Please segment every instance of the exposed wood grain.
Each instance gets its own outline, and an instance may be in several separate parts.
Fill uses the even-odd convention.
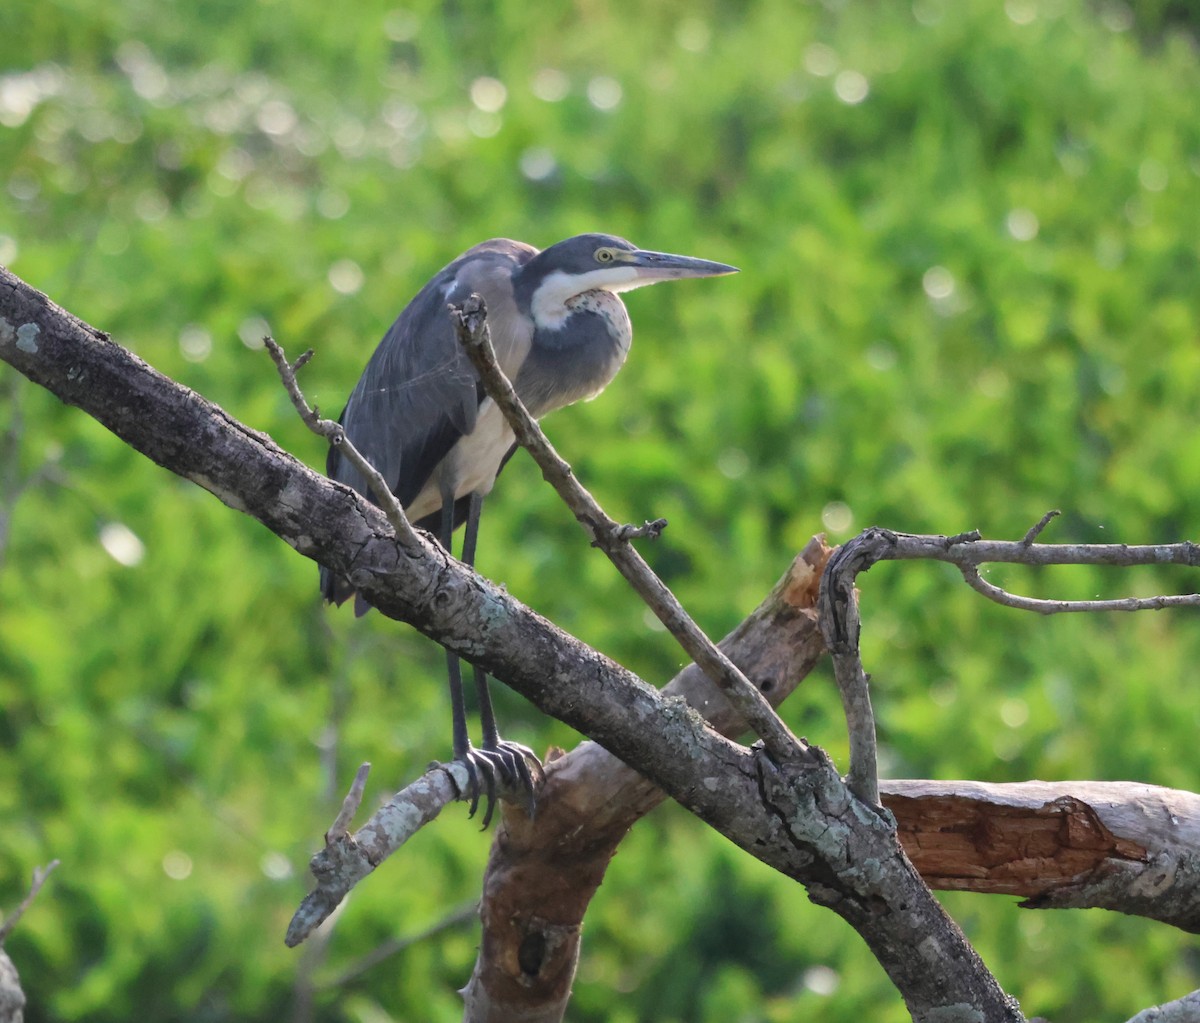
[[[1152,918],[1200,934],[1200,795],[1140,783],[1079,781],[992,784],[970,781],[889,781],[881,784],[883,803],[896,815],[902,845],[922,876],[933,888],[1021,896],[1030,908],[1103,908]]]

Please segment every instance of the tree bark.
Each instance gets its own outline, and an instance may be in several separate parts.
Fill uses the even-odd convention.
[[[26,1000],[16,968],[2,946],[0,946],[0,1023],[23,1023]]]

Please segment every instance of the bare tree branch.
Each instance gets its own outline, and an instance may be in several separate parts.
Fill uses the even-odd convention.
[[[0,358],[66,401],[81,407],[148,457],[204,487],[233,508],[253,516],[305,555],[348,577],[383,614],[409,622],[443,645],[475,662],[550,714],[588,734],[746,851],[805,885],[812,900],[836,911],[862,935],[917,1019],[955,1018],[1013,1022],[1023,1018],[904,856],[891,818],[854,798],[822,751],[798,741],[786,756],[745,749],[712,731],[686,703],[665,698],[620,666],[586,647],[429,543],[404,548],[380,511],[351,490],[310,471],[263,436],[237,422],[216,406],[166,378],[100,333],[65,313],[7,271],[0,268]]]
[[[958,566],[965,580],[976,592],[1001,605],[1042,614],[1120,611],[1129,612],[1148,610],[1159,610],[1174,607],[1200,607],[1200,594],[1161,595],[1144,598],[1125,598],[1106,600],[1060,600],[1033,598],[1014,594],[983,579],[975,565],[963,564]]]
[[[389,939],[344,968],[336,976],[314,983],[314,990],[321,991],[335,989],[346,985],[382,962],[412,946],[417,945],[445,931],[468,924],[474,924],[478,918],[477,904],[473,901],[457,907],[423,930],[400,938]]]
[[[483,298],[473,293],[461,307],[450,307],[457,335],[480,376],[486,391],[503,413],[519,443],[529,451],[547,480],[590,535],[592,543],[604,552],[687,653],[726,694],[770,752],[782,758],[795,749],[795,739],[765,699],[728,658],[702,632],[676,598],[629,543],[630,530],[613,521],[575,477],[571,467],[556,452],[499,367],[490,338]]]
[[[851,542],[835,551],[824,571],[818,605],[822,632],[830,652],[848,729],[850,760],[847,783],[856,796],[871,806],[879,806],[876,733],[869,691],[869,679],[863,667],[859,650],[861,622],[854,582],[857,575],[869,568],[871,552]]]
[[[1200,567],[1200,545],[1188,541],[1172,544],[1147,545],[1109,544],[1028,544],[1023,541],[983,540],[977,530],[950,536],[906,534],[874,526],[850,541],[868,548],[873,559],[871,564],[884,560],[936,560],[958,565],[981,565],[987,563],[1009,563],[1033,566],[1058,565],[1105,565],[1118,567],[1171,564]]]
[[[310,867],[318,885],[307,895],[294,915],[285,936],[285,944],[292,948],[303,941],[336,910],[350,890],[425,825],[437,817],[445,806],[458,799],[467,784],[467,769],[459,762],[433,765],[426,773],[393,796],[352,836],[347,829],[361,801],[369,765],[360,767],[338,815],[326,836],[326,846],[310,860]]]
[[[16,968],[3,948],[4,942],[37,896],[48,877],[59,864],[59,860],[53,860],[43,868],[34,869],[30,890],[20,904],[0,926],[0,1023],[22,1023],[26,1000]]]

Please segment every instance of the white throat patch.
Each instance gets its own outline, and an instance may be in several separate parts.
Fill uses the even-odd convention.
[[[531,310],[535,322],[540,328],[557,329],[563,325],[571,311],[567,304],[570,299],[588,291],[603,290],[616,293],[629,290],[655,282],[639,278],[636,267],[618,266],[600,268],[581,275],[571,275],[558,270],[547,276],[537,288],[532,297]]]

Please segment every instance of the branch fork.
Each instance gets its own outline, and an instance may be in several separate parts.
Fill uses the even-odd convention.
[[[879,806],[876,732],[869,691],[869,678],[862,665],[859,644],[861,623],[854,580],[880,561],[928,559],[954,563],[971,589],[1001,605],[1042,614],[1112,611],[1136,611],[1200,605],[1200,593],[1106,600],[1051,600],[1015,595],[982,579],[978,566],[992,562],[1034,565],[1105,565],[1180,564],[1200,567],[1200,549],[1193,543],[1136,546],[1107,544],[1039,544],[1034,542],[1059,512],[1053,509],[1041,517],[1019,541],[984,541],[977,529],[950,536],[904,534],[880,527],[869,528],[835,551],[824,571],[818,605],[822,630],[830,651],[848,728],[851,758],[846,783],[859,798],[873,806]]]

